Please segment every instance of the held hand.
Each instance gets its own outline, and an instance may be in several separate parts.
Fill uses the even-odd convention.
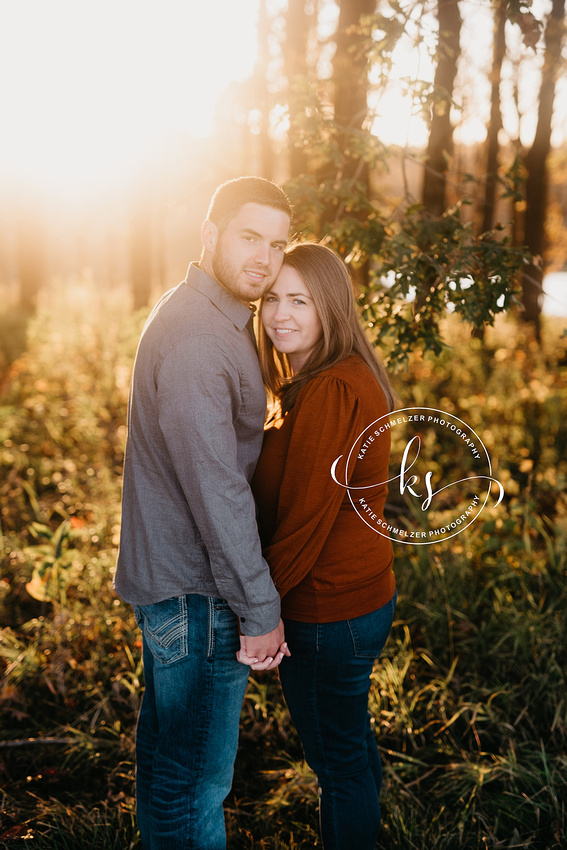
[[[283,623],[280,618],[278,626],[267,634],[254,637],[242,635],[240,639],[241,648],[237,655],[238,660],[256,670],[272,669],[280,664],[284,655],[290,655],[285,639]]]
[[[255,671],[271,670],[277,668],[285,655],[290,656],[291,654],[285,641],[281,644],[274,658],[267,656],[263,662],[259,662],[257,658],[248,656],[244,645],[244,638],[241,636],[241,649],[237,654],[237,658],[239,662],[248,666]]]

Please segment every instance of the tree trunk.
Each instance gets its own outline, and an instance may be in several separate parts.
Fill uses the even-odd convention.
[[[361,129],[367,116],[367,100],[369,85],[368,73],[369,69],[367,56],[362,47],[362,39],[358,27],[361,17],[374,13],[376,6],[376,0],[341,0],[339,21],[336,38],[336,51],[333,66],[334,102],[334,113],[335,121],[339,128],[339,149],[345,157],[343,177],[354,179],[368,186],[368,165],[349,155],[349,142],[352,131]]]
[[[485,233],[493,228],[496,202],[496,192],[499,161],[499,145],[498,138],[502,123],[500,96],[500,89],[502,66],[506,50],[505,29],[507,0],[496,0],[494,7],[494,30],[493,59],[490,77],[491,85],[491,107],[490,118],[487,130],[487,144],[486,177],[481,232]]]
[[[352,154],[351,145],[353,134],[362,129],[367,116],[368,108],[367,99],[369,87],[369,65],[367,53],[364,47],[365,36],[360,30],[360,17],[373,14],[376,8],[376,0],[341,0],[339,19],[336,35],[336,51],[333,63],[334,109],[338,148],[341,156],[341,165],[335,176],[338,186],[342,185],[338,193],[338,202],[323,211],[322,224],[343,217],[347,196],[354,197],[358,192],[357,187],[361,185],[363,196],[367,196],[369,187],[369,166],[363,158]],[[363,265],[351,270],[357,288],[368,285],[369,265],[367,260]],[[364,221],[368,216],[367,210],[357,210],[355,202],[349,215]],[[322,179],[329,179],[330,164]]]
[[[350,180],[368,186],[368,170],[364,162],[350,154],[350,142],[353,131],[361,130],[367,115],[367,98],[369,86],[368,73],[369,69],[368,58],[364,50],[359,25],[361,16],[372,14],[375,10],[377,0],[340,0],[340,13],[335,38],[336,50],[333,62],[333,102],[338,152],[342,161],[339,167],[331,160],[320,169],[319,176],[321,182],[333,180],[340,181]],[[323,223],[334,220],[337,204],[333,207],[329,206],[322,215]]]
[[[302,144],[301,122],[303,111],[301,104],[301,90],[307,79],[308,70],[307,55],[309,28],[309,17],[306,11],[306,0],[289,0],[286,21],[285,62],[285,66],[288,83],[288,101],[290,125],[289,130],[289,155],[290,177],[293,178],[305,173],[307,169],[307,156]]]
[[[527,173],[526,186],[526,205],[524,235],[524,241],[535,261],[526,268],[522,277],[522,286],[524,311],[522,315],[523,320],[533,325],[538,341],[540,337],[540,320],[542,303],[543,257],[545,250],[545,223],[548,194],[548,179],[547,160],[551,146],[551,134],[556,82],[561,65],[561,54],[564,29],[565,0],[553,0],[551,12],[546,25],[545,36],[545,51],[540,90],[537,128],[532,146],[526,157],[525,164]]]
[[[432,215],[440,217],[447,207],[446,194],[446,173],[453,148],[453,131],[450,114],[460,49],[461,18],[458,6],[458,0],[437,0],[438,36],[437,63],[434,79],[434,96],[424,174],[422,201],[425,208]]]
[[[258,30],[258,43],[259,57],[255,72],[257,91],[257,100],[261,114],[260,135],[260,159],[261,176],[267,179],[273,179],[274,169],[274,154],[270,131],[270,96],[268,88],[268,72],[270,24],[266,6],[266,0],[260,0]]]
[[[130,272],[131,288],[133,299],[133,308],[136,311],[149,305],[151,295],[152,275],[152,261],[151,216],[148,202],[140,202],[131,219],[130,228]]]
[[[34,211],[27,209],[19,216],[17,228],[17,253],[19,284],[19,306],[26,315],[32,315],[36,312],[38,295],[45,281],[46,276],[45,259],[45,240],[42,223]]]
[[[422,192],[422,202],[426,215],[436,218],[441,217],[447,208],[446,187],[446,174],[453,148],[453,129],[450,115],[458,61],[460,53],[460,39],[461,19],[457,0],[437,0],[438,37],[437,62],[434,78],[434,86],[429,135],[424,172]],[[422,309],[430,296],[431,287],[435,285],[437,271],[434,264],[425,261],[414,305],[414,313],[417,321],[430,323],[435,331],[438,320],[431,317],[425,319]],[[427,243],[420,246],[425,258],[429,254],[430,245]]]

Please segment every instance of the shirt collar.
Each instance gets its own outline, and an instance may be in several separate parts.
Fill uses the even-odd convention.
[[[202,271],[196,263],[190,263],[186,277],[185,282],[204,295],[240,330],[244,329],[256,309],[254,305],[248,306],[240,301],[206,273]]]

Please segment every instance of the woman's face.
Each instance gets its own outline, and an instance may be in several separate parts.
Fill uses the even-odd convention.
[[[294,374],[304,365],[322,335],[322,326],[315,305],[307,287],[296,270],[284,264],[275,282],[264,296],[262,301],[261,318],[267,334],[277,351],[287,355]]]

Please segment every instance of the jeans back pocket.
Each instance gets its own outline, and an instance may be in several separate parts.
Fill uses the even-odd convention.
[[[155,659],[163,665],[170,665],[186,657],[189,653],[187,601],[185,596],[181,596],[144,606],[134,606],[134,612],[138,623],[143,632],[146,643]]]
[[[397,596],[396,592],[392,599],[379,609],[365,615],[347,621],[353,644],[354,654],[356,658],[378,658],[382,651],[387,641],[392,626]]]

